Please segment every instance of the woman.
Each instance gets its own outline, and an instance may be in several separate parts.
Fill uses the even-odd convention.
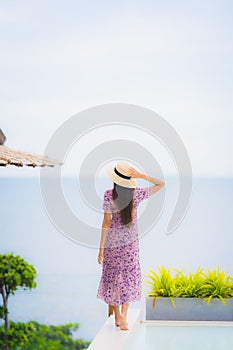
[[[139,256],[139,250],[137,224],[137,208],[140,202],[161,189],[165,184],[164,182],[149,176],[142,174],[125,162],[119,162],[115,167],[107,168],[107,172],[110,178],[113,182],[113,188],[105,191],[103,204],[104,214],[98,259],[98,263],[102,265],[102,273],[97,294],[97,297],[102,299],[114,310],[115,318],[115,325],[120,327],[121,330],[128,330],[127,317],[127,313],[130,302],[140,300],[142,283]],[[147,180],[154,185],[146,188],[137,187],[137,183],[136,178]]]

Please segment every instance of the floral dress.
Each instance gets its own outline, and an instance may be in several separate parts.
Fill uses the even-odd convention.
[[[112,189],[105,191],[103,207],[104,210],[112,213],[111,223],[107,235],[103,255],[102,273],[97,294],[97,298],[103,299],[107,304],[116,306],[119,305],[140,300],[141,296],[142,283],[141,278],[141,271],[139,257],[139,247],[137,221],[137,209],[139,204],[142,200],[146,199],[151,195],[152,187],[143,188],[135,187],[133,195],[133,202],[132,221],[130,227],[124,226],[121,222],[120,214],[117,210],[112,197]]]

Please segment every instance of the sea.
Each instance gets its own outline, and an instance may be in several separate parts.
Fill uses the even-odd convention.
[[[0,177],[1,207],[0,254],[12,252],[22,257],[37,269],[36,288],[32,290],[25,290],[19,289],[9,300],[10,320],[24,322],[35,320],[42,323],[59,325],[71,322],[78,322],[80,326],[75,336],[91,341],[107,319],[107,306],[104,301],[96,297],[102,267],[97,263],[98,248],[87,244],[83,241],[75,241],[59,229],[50,217],[43,199],[39,177]],[[157,270],[160,265],[172,270],[176,268],[189,272],[194,271],[199,267],[210,269],[218,268],[233,276],[233,260],[232,256],[233,238],[233,179],[225,177],[193,177],[192,182],[193,186],[189,205],[183,219],[172,233],[168,234],[166,230],[177,200],[179,192],[179,179],[175,176],[165,178],[166,186],[155,195],[162,207],[148,210],[150,217],[155,215],[154,225],[144,234],[139,232],[140,259],[143,278],[143,295],[141,301],[133,303],[130,307],[142,308],[145,317],[145,300],[148,292],[147,275],[149,269]],[[80,215],[81,219],[87,223],[91,221],[93,225],[101,225],[103,215],[102,211],[95,211],[94,216],[90,215],[90,209],[83,200],[78,189],[79,184],[76,177],[63,179],[63,189],[66,200],[75,215]],[[96,194],[101,200],[105,189],[111,188],[111,183],[102,178],[101,183],[96,185]],[[140,215],[145,215],[150,202],[142,204]],[[89,186],[89,179],[85,179],[81,186]],[[54,206],[58,205],[55,199]]]

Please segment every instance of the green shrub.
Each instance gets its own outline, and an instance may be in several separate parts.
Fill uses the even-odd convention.
[[[148,277],[147,284],[150,288],[148,295],[154,297],[169,297],[175,307],[174,299],[175,297],[192,298],[202,298],[210,304],[211,298],[219,298],[225,305],[226,303],[225,298],[229,298],[233,297],[233,278],[225,274],[224,271],[220,271],[219,265],[217,269],[204,271],[205,270],[199,267],[195,273],[190,272],[187,276],[182,270],[172,269],[174,273],[162,266],[163,267],[158,267],[158,273],[151,269],[149,271],[146,275]]]
[[[225,298],[229,298],[233,297],[233,279],[232,277],[225,274],[224,271],[220,271],[219,266],[218,269],[216,269],[212,271],[208,269],[206,273],[204,275],[204,280],[202,285],[200,289],[200,293],[201,297],[206,298],[207,298],[208,302],[210,302],[212,298],[220,298],[225,305]]]
[[[29,342],[29,339],[31,335],[34,330],[33,324],[31,323],[27,323],[27,324],[20,322],[15,323],[15,322],[10,321],[10,327],[9,329],[2,325],[0,327],[0,349],[8,349],[12,350],[21,349],[25,344]]]
[[[42,350],[46,349],[51,350],[81,350],[85,349],[89,346],[90,342],[82,339],[74,339],[75,334],[79,327],[79,323],[70,323],[63,325],[58,326],[52,325],[39,324],[38,322],[32,321],[30,323],[33,327],[34,331],[32,331],[30,335],[29,340],[25,345],[21,347],[21,350]]]
[[[23,323],[19,322],[17,323],[10,321],[10,328],[8,329],[3,326],[4,325],[0,326],[0,349],[6,349],[6,345],[11,350],[67,350],[84,350],[89,346],[90,342],[82,339],[75,339],[75,333],[79,327],[79,323],[69,323],[61,326],[39,324],[38,322],[32,321],[28,323]]]

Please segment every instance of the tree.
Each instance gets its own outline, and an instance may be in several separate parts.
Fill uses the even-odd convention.
[[[0,255],[0,292],[2,296],[3,305],[0,308],[0,316],[4,321],[4,325],[6,330],[6,334],[10,333],[10,324],[8,314],[8,302],[10,294],[14,295],[15,293],[20,287],[24,289],[31,289],[36,287],[36,284],[35,280],[36,276],[36,272],[35,268],[19,256],[15,256],[12,252],[8,254]],[[9,349],[9,345],[7,342],[5,349]]]
[[[54,325],[48,325],[40,324],[32,320],[29,324],[33,326],[34,330],[31,334],[29,340],[20,350],[45,350],[43,349],[52,350],[81,350],[85,349],[89,346],[90,342],[80,339],[73,339],[74,334],[79,327],[79,323],[69,323],[65,325],[56,326]]]
[[[20,322],[15,323],[11,321],[10,322],[10,328],[6,328],[5,326],[0,326],[0,349],[9,349],[14,350],[18,349],[22,347],[28,342],[31,337],[32,332],[35,331],[33,323],[27,323],[27,324]]]
[[[8,302],[10,294],[14,295],[19,288],[28,289],[36,288],[36,272],[35,268],[19,256],[14,256],[12,252],[11,254],[0,255],[0,292],[2,296],[3,303],[0,307],[0,319],[4,319],[4,325],[0,326],[0,349],[9,350],[14,350],[18,349],[25,350],[42,350],[46,349],[51,350],[82,350],[87,348],[90,342],[80,339],[74,339],[74,334],[79,327],[79,323],[69,323],[65,325],[57,326],[47,326],[33,321],[26,323],[17,322],[17,323],[9,321],[8,313]]]

